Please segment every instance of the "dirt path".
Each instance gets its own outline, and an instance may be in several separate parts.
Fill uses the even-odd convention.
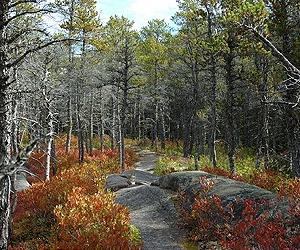
[[[171,250],[184,249],[180,245],[184,233],[178,226],[178,215],[171,199],[171,195],[160,187],[149,185],[158,180],[158,177],[153,174],[153,169],[158,158],[156,154],[148,151],[139,151],[140,161],[136,163],[136,170],[124,172],[121,176],[134,179],[137,185],[130,185],[117,191],[117,202],[126,205],[130,211],[132,223],[140,229],[143,241],[144,242],[143,249],[152,250]]]

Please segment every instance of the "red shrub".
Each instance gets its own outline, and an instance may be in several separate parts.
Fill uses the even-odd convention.
[[[284,219],[280,214],[270,215],[268,212],[260,213],[258,208],[265,207],[264,211],[268,211],[268,208],[274,207],[271,203],[266,201],[240,200],[225,206],[222,203],[219,197],[215,196],[208,196],[208,192],[212,185],[208,185],[207,188],[201,188],[202,192],[197,195],[192,205],[190,210],[184,207],[183,204],[186,204],[184,196],[183,196],[182,211],[183,219],[185,223],[185,227],[189,229],[189,238],[194,241],[203,241],[201,242],[217,241],[226,249],[240,250],[241,249],[296,249],[300,245],[299,226],[296,222],[299,217],[299,202],[291,206],[289,219]],[[203,187],[204,179],[201,179],[200,185]]]
[[[281,174],[276,171],[272,170],[264,170],[262,171],[254,171],[250,177],[249,183],[268,190],[274,191],[278,191],[278,188],[284,180],[285,179]]]
[[[283,182],[279,187],[279,195],[284,196],[288,196],[293,198],[294,199],[300,199],[300,180],[299,178],[295,178],[291,180],[290,180],[287,182]]]
[[[137,231],[132,228],[129,223],[129,217],[127,209],[114,203],[113,195],[104,191],[104,185],[106,173],[120,172],[118,160],[118,152],[115,150],[94,150],[91,155],[85,155],[85,163],[81,165],[78,164],[78,152],[73,147],[67,156],[61,141],[57,146],[58,172],[56,176],[52,176],[51,181],[47,182],[34,183],[31,188],[18,194],[18,203],[14,218],[14,236],[13,240],[16,245],[10,249],[20,250],[27,249],[81,249],[85,248],[92,249],[101,249],[112,246],[116,249],[137,249],[140,242]],[[41,153],[35,152],[29,162],[31,170],[38,173],[43,179],[44,171],[42,166],[45,160],[45,156]],[[136,158],[135,152],[127,149],[126,156],[128,167],[131,167]]]
[[[85,195],[85,192],[80,188],[74,188],[68,197],[68,201],[62,206],[57,207],[55,210],[55,214],[60,228],[59,231],[58,241],[53,244],[55,249],[104,249],[108,247],[111,249],[135,249],[131,242],[129,215],[128,209],[121,205],[114,203],[114,198],[112,194],[103,192],[99,192],[93,195]]]
[[[210,173],[216,175],[222,176],[239,181],[245,181],[245,180],[242,176],[235,174],[233,174],[229,171],[221,168],[211,167],[206,167],[202,168],[202,170],[208,173]]]

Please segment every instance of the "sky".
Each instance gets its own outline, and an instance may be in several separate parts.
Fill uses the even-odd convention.
[[[177,5],[176,0],[97,0],[97,7],[101,18],[104,22],[108,20],[110,16],[115,15],[124,16],[135,22],[135,28],[138,29],[147,25],[148,21],[155,18],[164,19],[168,22],[170,22],[170,18],[174,15],[177,10]]]

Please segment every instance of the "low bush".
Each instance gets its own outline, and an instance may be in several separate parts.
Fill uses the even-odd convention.
[[[131,225],[128,211],[125,207],[115,203],[113,194],[105,191],[104,185],[107,174],[119,172],[118,154],[116,150],[106,149],[102,151],[95,149],[91,155],[85,155],[85,163],[80,165],[77,161],[78,157],[78,152],[72,148],[70,153],[66,155],[62,145],[58,145],[57,149],[58,169],[57,174],[51,178],[51,181],[34,183],[31,188],[18,194],[18,204],[14,215],[13,228],[13,245],[10,249],[14,250],[41,249],[128,249],[139,249],[141,242],[139,231]],[[130,150],[126,150],[126,160],[127,168],[131,167],[136,159],[136,154]],[[29,163],[31,169],[37,168],[37,161],[32,158]],[[34,156],[45,157],[39,153],[35,153]]]
[[[259,201],[254,201],[250,199],[241,200],[224,205],[219,197],[215,196],[209,196],[208,192],[213,185],[210,180],[203,178],[200,181],[202,191],[198,193],[191,207],[187,209],[185,205],[187,197],[183,192],[180,196],[181,212],[185,226],[189,231],[189,240],[205,242],[217,241],[219,245],[227,249],[239,250],[244,249],[296,249],[300,246],[299,225],[297,219],[299,223],[299,205],[292,206],[289,212],[289,216],[283,216],[279,213],[275,214],[271,214],[268,212],[271,207],[273,207],[272,202],[263,200]],[[261,210],[262,206],[266,209]]]
[[[155,174],[160,175],[165,175],[174,172],[185,171],[194,170],[194,165],[191,159],[183,158],[184,157],[170,156],[163,156],[161,157],[160,157],[156,164],[154,171]]]
[[[134,245],[138,242],[132,242],[132,230],[130,226],[130,222],[128,209],[114,202],[114,198],[113,194],[100,191],[92,195],[86,195],[84,190],[81,188],[74,188],[68,196],[68,201],[63,205],[57,206],[54,211],[59,227],[58,240],[51,244],[57,249],[103,249],[107,248],[114,249],[137,249],[139,245]]]

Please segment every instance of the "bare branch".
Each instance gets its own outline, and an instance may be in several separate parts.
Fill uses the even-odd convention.
[[[36,14],[44,12],[48,13],[52,13],[54,12],[48,9],[38,9],[40,10],[30,11],[26,11],[15,15],[10,18],[6,21],[1,24],[0,27],[1,28],[5,27],[6,26],[12,21],[22,16]]]
[[[69,39],[63,39],[59,40],[54,40],[49,42],[33,48],[28,50],[21,55],[21,56],[11,63],[7,65],[7,68],[10,68],[15,66],[19,63],[28,55],[32,53],[40,50],[57,43],[65,42],[71,40]]]
[[[20,0],[22,1],[18,1],[8,6],[8,9],[12,9],[12,8],[16,7],[21,4],[32,3],[38,3],[38,1],[36,0],[22,0],[24,1]]]
[[[265,47],[272,52],[272,54],[280,60],[286,68],[287,70],[297,74],[298,75],[300,75],[300,70],[291,63],[277,48],[273,45],[271,41],[261,34],[254,28],[250,26],[244,24],[240,24],[244,27],[248,30],[249,30],[263,43]]]
[[[30,29],[26,28],[28,29],[23,29],[21,30],[13,36],[8,39],[7,43],[10,44],[14,42],[20,37],[24,35],[27,35],[28,33],[35,32],[41,33],[47,36],[49,35],[46,31],[45,29]]]

